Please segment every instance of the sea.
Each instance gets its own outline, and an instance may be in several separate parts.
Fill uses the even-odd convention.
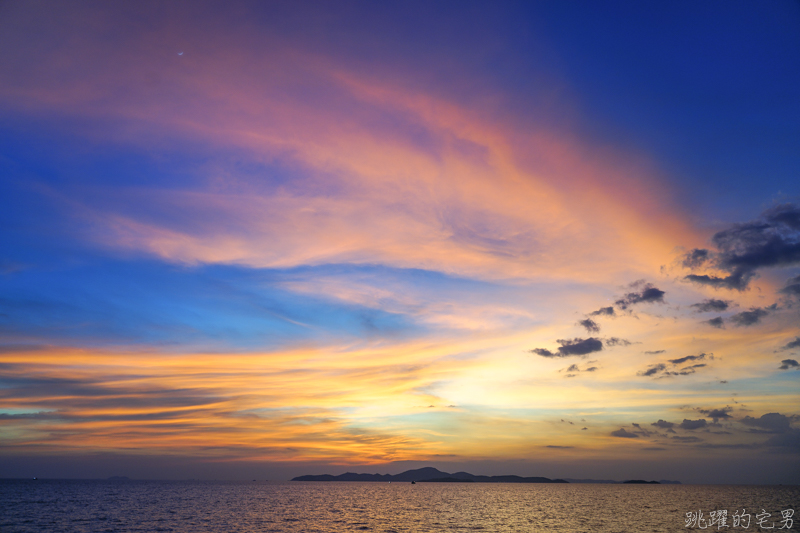
[[[451,483],[349,482],[256,482],[94,480],[0,480],[0,533],[168,532],[191,533],[256,532],[346,532],[365,531],[387,533],[412,532],[672,532],[702,530],[715,531],[800,531],[800,517],[795,512],[800,501],[800,486],[783,486]]]

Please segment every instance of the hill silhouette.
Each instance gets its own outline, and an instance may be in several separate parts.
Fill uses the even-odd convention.
[[[432,467],[426,467],[418,469],[410,470],[395,475],[383,474],[346,473],[335,476],[329,474],[297,476],[291,481],[366,481],[387,482],[391,481],[398,482],[470,482],[507,483],[568,483],[562,479],[551,479],[544,477],[524,477],[513,475],[491,476],[475,475],[467,472],[447,473]]]

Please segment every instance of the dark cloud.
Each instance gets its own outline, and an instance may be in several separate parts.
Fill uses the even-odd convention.
[[[732,418],[730,414],[727,414],[733,409],[730,407],[725,407],[721,409],[701,410],[698,411],[702,413],[716,422],[720,419],[725,419]]]
[[[785,287],[778,292],[792,296],[796,296],[800,297],[800,275],[787,280]]]
[[[672,428],[675,424],[670,422],[659,419],[657,422],[650,424],[653,426],[663,429],[668,429]]]
[[[716,317],[706,321],[706,323],[712,326],[713,327],[720,329],[724,328],[724,319],[721,317]]]
[[[583,355],[602,350],[602,342],[598,339],[592,337],[585,339],[576,338],[564,340],[560,339],[556,341],[561,345],[558,350],[561,353],[565,355]]]
[[[575,448],[572,446],[565,446],[551,445],[547,445],[546,448],[557,449],[570,449]]]
[[[665,292],[648,283],[644,283],[639,291],[627,293],[624,297],[616,301],[615,305],[621,309],[627,309],[628,306],[640,303],[664,303],[663,297]],[[635,286],[639,285],[639,282],[632,285]]]
[[[639,438],[638,434],[626,431],[624,428],[620,428],[619,430],[613,431],[609,434],[612,436],[624,438]]]
[[[729,307],[731,302],[726,300],[712,299],[707,299],[702,302],[697,303],[690,306],[697,309],[697,312],[721,312],[727,310]]]
[[[780,352],[781,351],[791,350],[796,348],[800,348],[800,337],[796,337],[795,339],[787,343],[787,344],[780,348]]]
[[[691,269],[698,268],[708,262],[711,258],[709,250],[703,249],[694,249],[683,256],[683,260],[682,263],[684,267]]]
[[[644,376],[652,376],[656,374],[665,370],[667,365],[660,363],[655,365],[651,365],[647,370],[638,372],[637,375]]]
[[[595,333],[600,331],[600,327],[596,322],[589,318],[586,319],[578,322],[583,327],[590,333]]]
[[[741,291],[745,289],[754,275],[752,272],[749,276],[745,277],[741,274],[736,276],[732,275],[724,277],[705,275],[699,275],[691,274],[684,277],[685,280],[717,288],[722,288],[735,289]]]
[[[727,288],[741,291],[747,288],[750,282],[761,268],[791,266],[800,263],[800,208],[792,204],[782,204],[765,211],[758,220],[735,225],[714,235],[712,241],[717,251],[713,252],[705,249],[694,249],[683,256],[683,265],[693,270],[706,265],[727,272],[726,276],[703,274],[691,274],[684,278],[689,281],[718,288]]]
[[[646,351],[643,353],[652,355],[657,354],[661,354],[666,352],[666,350],[657,350],[653,351]]]
[[[787,370],[791,368],[796,368],[800,367],[800,362],[799,364],[796,360],[790,359],[784,359],[786,360],[782,360],[782,365],[778,368],[782,370]]]
[[[694,420],[684,419],[679,427],[686,430],[693,430],[702,428],[707,426],[707,421],[704,419]]]
[[[752,308],[748,311],[744,311],[730,317],[730,321],[734,323],[735,325],[744,327],[754,325],[760,322],[762,318],[767,316],[778,307],[775,305],[764,308]]]
[[[786,448],[796,453],[800,451],[800,431],[794,431],[776,435],[767,440],[764,444],[770,447],[777,447]]]
[[[56,420],[68,418],[64,414],[53,411],[37,411],[39,412],[21,413],[14,414],[4,413],[0,413],[0,420]]]
[[[538,348],[531,350],[531,352],[544,357],[566,357],[570,356],[583,355],[602,350],[603,345],[601,340],[593,337],[585,339],[578,338],[572,339],[558,339],[557,342],[561,345],[556,352],[552,352],[546,349]]]
[[[606,346],[619,346],[617,345],[626,346],[632,344],[631,342],[625,339],[623,339],[615,337],[612,337],[605,340]]]
[[[767,430],[774,433],[785,433],[791,429],[791,418],[778,413],[767,413],[758,418],[747,416],[740,421],[742,424],[758,428]]]
[[[702,439],[698,437],[694,436],[676,436],[670,437],[674,440],[681,442],[689,443],[693,443],[702,442]]]
[[[581,370],[578,364],[571,364],[568,368],[559,370],[559,372],[566,371],[565,377],[572,378],[570,377],[575,377],[581,372],[594,372],[598,370],[598,367],[594,366]],[[592,361],[588,364],[590,364],[597,361]]]
[[[701,368],[707,366],[706,364],[698,364],[696,365],[688,366],[680,369],[679,371],[667,371],[662,374],[662,377],[671,376],[680,376],[694,374],[697,368]]]
[[[658,377],[680,376],[694,374],[698,368],[702,368],[708,366],[704,363],[701,363],[683,367],[678,370],[667,370],[667,364],[663,363],[660,363],[649,366],[647,370],[640,371],[636,374],[643,377],[660,375]],[[672,367],[691,361],[696,361],[706,359],[714,359],[713,354],[702,353],[698,355],[691,355],[680,358],[672,359],[667,361]]]
[[[589,313],[589,316],[614,316],[615,312],[613,307],[605,307],[601,308],[596,311]]]
[[[680,358],[669,360],[669,362],[675,365],[681,364],[690,361],[701,360],[705,358],[707,354],[706,353],[702,353],[698,355],[691,355]]]

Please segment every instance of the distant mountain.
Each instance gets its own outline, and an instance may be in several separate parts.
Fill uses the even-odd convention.
[[[382,474],[367,474],[347,473],[336,476],[327,474],[319,475],[307,475],[295,477],[291,481],[366,481],[387,482],[391,481],[398,482],[471,482],[506,483],[567,483],[567,481],[560,479],[553,480],[545,477],[522,477],[514,475],[494,476],[487,476],[475,475],[465,472],[459,472],[452,474],[430,467],[419,468],[421,469],[409,470],[396,475]]]

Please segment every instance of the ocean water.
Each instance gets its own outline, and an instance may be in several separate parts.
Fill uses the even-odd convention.
[[[800,500],[800,487],[750,486],[438,483],[275,482],[129,481],[0,480],[0,533],[87,532],[348,532],[352,531],[393,532],[673,532],[703,529],[714,531],[800,531],[800,516],[794,513]],[[734,516],[750,515],[746,528],[743,520],[734,525]],[[727,511],[725,526],[719,524],[722,509]],[[790,524],[783,515],[793,514]]]

